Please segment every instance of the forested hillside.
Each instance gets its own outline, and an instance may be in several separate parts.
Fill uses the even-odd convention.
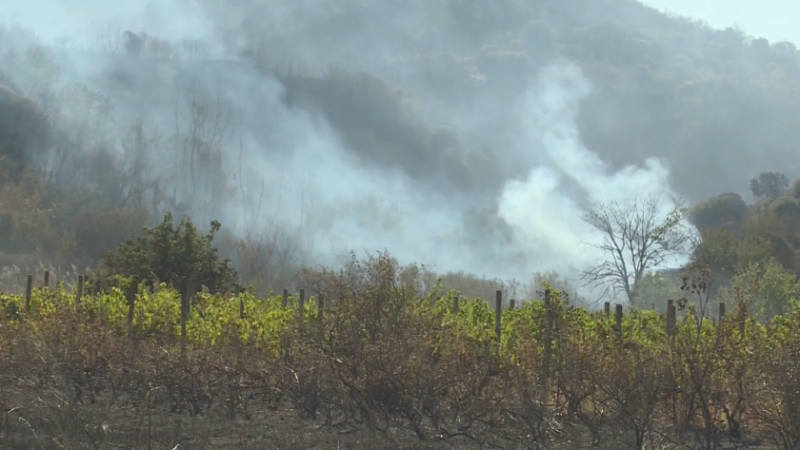
[[[0,448],[344,449],[653,449],[800,448],[800,151],[798,144],[800,54],[793,43],[776,42],[658,12],[632,0],[166,0],[108,4],[120,22],[92,25],[76,35],[56,37],[51,28],[79,29],[67,6],[88,5],[88,0],[52,0],[54,13],[35,23],[0,27]]]
[[[800,110],[800,56],[794,44],[747,36],[735,29],[714,30],[694,20],[666,15],[633,1],[528,1],[498,0],[293,2],[276,9],[275,1],[249,0],[222,3],[202,0],[175,4],[212,18],[213,27],[181,40],[160,39],[158,30],[106,30],[91,49],[41,42],[30,30],[8,25],[0,33],[0,256],[11,281],[42,264],[64,273],[96,266],[102,255],[170,213],[191,215],[197,223],[222,222],[221,250],[233,259],[244,281],[265,289],[286,286],[295,267],[336,260],[343,250],[388,250],[421,263],[436,263],[444,271],[459,270],[517,279],[575,263],[560,247],[545,248],[549,239],[523,234],[562,215],[560,210],[531,208],[542,224],[511,220],[503,202],[510,182],[527,178],[540,165],[558,166],[566,179],[557,190],[578,205],[587,197],[569,178],[571,167],[536,140],[548,123],[527,120],[557,92],[584,89],[546,82],[547,69],[561,62],[575,63],[588,87],[557,121],[574,123],[581,144],[615,171],[657,156],[665,161],[670,188],[694,204],[693,222],[702,228],[704,257],[720,274],[718,285],[756,273],[748,265],[775,257],[787,274],[797,274],[796,198],[789,184],[800,175],[796,131]],[[784,174],[773,193],[751,190],[751,179],[769,171]]]

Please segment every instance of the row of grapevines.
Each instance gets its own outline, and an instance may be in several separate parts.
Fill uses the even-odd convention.
[[[187,337],[189,341],[211,345],[234,340],[264,348],[277,349],[280,337],[297,322],[297,298],[290,296],[287,306],[283,308],[281,296],[273,295],[261,298],[247,292],[235,299],[218,294],[200,293],[194,299],[187,321]],[[495,312],[485,300],[460,298],[457,312],[453,311],[453,293],[436,298],[421,297],[409,302],[408,308],[415,308],[415,314],[427,315],[449,331],[450,338],[461,336],[479,343],[496,342]],[[542,302],[524,302],[516,309],[503,311],[499,351],[513,359],[516,354],[541,355],[546,316]],[[180,295],[163,285],[155,294],[140,288],[135,298],[132,328],[140,335],[180,336]],[[600,335],[611,335],[613,320],[598,313],[566,305],[555,291],[551,301],[552,332],[553,340],[568,333],[585,340]],[[126,333],[128,328],[129,303],[124,292],[116,288],[107,293],[83,296],[80,303],[82,313],[89,321],[101,320],[117,333]],[[622,338],[651,345],[667,341],[665,315],[654,311],[633,310],[623,315]],[[33,323],[55,317],[62,308],[77,308],[76,295],[60,286],[55,289],[35,289],[30,300],[28,321]],[[25,318],[25,298],[17,295],[0,294],[0,309],[9,323]],[[778,338],[796,330],[796,321],[789,317],[799,311],[796,303],[794,312],[772,319],[771,326]],[[687,319],[677,325],[678,334],[697,335],[696,322]],[[316,300],[312,297],[305,303],[304,321],[314,321],[317,315]],[[715,328],[710,321],[704,321],[701,335],[708,339],[715,335]],[[766,333],[764,327],[751,318],[749,327],[756,333]],[[240,318],[240,301],[243,314]]]

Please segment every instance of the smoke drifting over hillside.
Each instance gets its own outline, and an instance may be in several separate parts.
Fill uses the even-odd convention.
[[[314,2],[242,1],[221,3],[196,1],[128,2],[12,0],[10,16],[52,48],[59,66],[52,87],[82,84],[111,98],[113,114],[106,117],[120,131],[138,116],[148,131],[162,137],[162,146],[148,155],[148,166],[155,176],[174,182],[175,212],[191,214],[197,222],[217,219],[236,233],[280,233],[305,264],[335,264],[349,250],[374,252],[385,249],[402,261],[430,264],[438,271],[462,270],[493,277],[527,280],[535,271],[558,270],[565,273],[593,262],[600,256],[587,245],[593,238],[581,223],[581,206],[590,201],[623,200],[635,195],[661,194],[666,204],[674,194],[668,164],[648,156],[641,165],[611,164],[582,141],[578,122],[582,103],[595,86],[578,65],[547,52],[536,55],[536,61],[518,49],[485,47],[504,27],[466,32],[475,25],[453,16],[445,2]],[[168,150],[178,145],[165,137],[179,128],[186,134],[196,121],[187,91],[192,85],[199,100],[211,106],[203,139],[218,146],[223,158],[190,166],[172,161]],[[173,43],[168,50],[133,57],[124,54],[121,31],[128,29]],[[457,65],[451,88],[470,88],[470,96],[449,92],[419,61],[425,54],[437,56],[430,66]],[[8,65],[6,75],[29,96],[39,95],[22,68]],[[24,54],[26,43],[7,30],[0,45]],[[356,103],[354,88],[372,89],[379,104]],[[262,62],[260,69],[241,60],[252,57]]]
[[[545,261],[552,261],[562,271],[571,263],[580,269],[604,256],[578,244],[596,242],[596,238],[582,223],[582,206],[588,202],[624,202],[629,199],[656,196],[662,199],[662,214],[666,214],[672,206],[671,199],[679,196],[670,187],[669,171],[657,158],[648,159],[644,167],[630,166],[615,172],[596,154],[582,144],[575,123],[581,100],[592,87],[575,65],[557,64],[541,70],[540,78],[525,98],[525,122],[528,133],[522,136],[521,145],[528,148],[541,148],[546,156],[543,163],[534,167],[525,181],[513,180],[507,184],[499,200],[500,216],[517,230],[522,245],[529,254],[538,254]]]

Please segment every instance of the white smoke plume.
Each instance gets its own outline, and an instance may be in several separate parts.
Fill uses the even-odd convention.
[[[520,178],[509,177],[499,194],[432,189],[399,167],[376,166],[363,159],[321,114],[288,105],[282,100],[287,88],[275,77],[249,69],[238,63],[221,61],[218,73],[205,66],[183,67],[183,73],[151,75],[176,86],[180,77],[195,76],[208,91],[223,85],[225,98],[241,118],[237,136],[228,147],[227,168],[240,187],[235,197],[217,211],[224,226],[241,233],[279,227],[294,230],[302,243],[305,264],[335,264],[349,250],[374,252],[386,249],[403,263],[424,263],[439,271],[462,271],[504,279],[529,280],[534,272],[555,270],[572,275],[603,257],[586,244],[595,239],[581,220],[582,206],[591,201],[612,201],[663,193],[665,212],[670,206],[669,197],[678,195],[670,186],[670,171],[658,159],[647,159],[643,167],[631,166],[614,172],[598,155],[581,143],[577,120],[582,99],[591,93],[592,86],[575,64],[558,60],[538,70],[525,93],[512,105],[488,105],[474,112],[442,107],[436,116],[453,116],[452,123],[475,128],[458,130],[468,136],[492,131],[480,124],[492,122],[500,111],[513,111],[506,119],[516,131],[511,148],[492,148],[491,157],[528,175]],[[48,44],[68,34],[86,51],[98,42],[80,29],[114,21],[125,22],[128,29],[143,30],[171,39],[202,38],[213,40],[216,32],[214,21],[206,15],[178,7],[176,2],[126,3],[124,10],[107,2],[30,0],[13,2],[9,18],[34,31]],[[135,115],[146,117],[151,127],[169,130],[178,88],[166,97],[146,96],[149,86],[126,97],[110,87],[104,92],[115,98],[116,119],[121,123]],[[61,83],[85,83],[102,91],[108,65],[90,54],[65,54],[62,60]],[[470,216],[475,210],[496,208],[496,222],[476,226]],[[213,41],[212,53],[222,53],[227,46]],[[236,161],[240,151],[243,162],[241,172]]]

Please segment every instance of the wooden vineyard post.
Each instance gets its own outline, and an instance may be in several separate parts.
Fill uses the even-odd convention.
[[[623,308],[622,304],[617,304],[615,310],[615,328],[617,332],[621,337],[622,331]]]
[[[50,287],[49,286],[49,278],[50,272],[49,270],[45,270],[44,275],[43,287],[46,288]]]
[[[187,324],[190,307],[190,294],[192,287],[190,280],[186,280],[184,284],[184,289],[181,296],[181,355],[185,355],[187,339]]]
[[[78,276],[78,281],[76,301],[76,310],[80,315],[81,309],[81,302],[83,294],[84,288],[84,278],[83,274]]]
[[[509,302],[509,308],[510,310],[514,310],[515,308],[515,303],[516,303],[514,299],[511,299]]]
[[[135,302],[137,291],[137,287],[133,286],[129,287],[127,292],[128,310],[127,323],[128,333],[129,337],[133,337],[133,323],[135,308]]]
[[[288,301],[288,291],[287,289],[283,289],[282,298],[282,307],[285,308],[287,307]]]
[[[303,288],[299,289],[299,301],[298,316],[299,326],[302,327],[303,323],[303,316],[305,305],[305,291]]]
[[[673,300],[668,300],[667,313],[666,319],[667,335],[668,337],[673,338],[675,337],[676,315],[676,311],[675,306]]]
[[[32,294],[33,278],[32,274],[28,274],[27,277],[26,288],[25,299],[25,303],[24,307],[26,316],[30,314],[30,306]]]
[[[501,336],[501,332],[502,310],[502,291],[497,289],[496,294],[496,321],[495,325],[496,331],[496,336],[499,343]]]
[[[242,320],[244,319],[244,300],[241,295],[240,285],[239,287],[238,283],[235,288],[235,295],[239,302],[239,319]]]
[[[324,338],[324,326],[323,322],[324,306],[324,294],[319,292],[318,299],[318,305],[317,320],[319,329],[320,339]]]
[[[540,400],[542,405],[546,407],[548,400],[548,392],[549,380],[550,362],[552,358],[552,334],[553,322],[551,298],[551,293],[550,289],[545,289],[544,294],[545,321],[544,334],[544,345],[542,372],[540,380]]]
[[[716,337],[716,342],[718,346],[722,336],[722,327],[725,314],[726,307],[724,302],[719,302],[719,311],[717,320],[715,321],[716,327],[715,331]]]
[[[604,305],[604,312],[605,316],[607,319],[610,318],[610,314],[611,304],[610,302],[605,302]]]
[[[459,296],[457,295],[456,294],[453,298],[452,312],[456,315],[459,313]]]

